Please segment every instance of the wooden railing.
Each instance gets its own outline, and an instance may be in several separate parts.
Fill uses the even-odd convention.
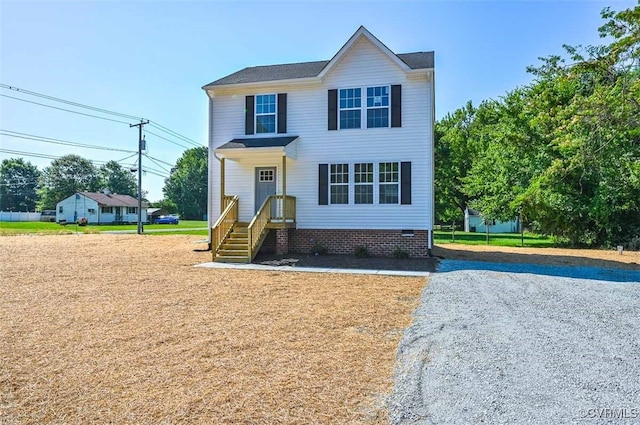
[[[276,221],[280,221],[284,227],[287,222],[295,222],[296,212],[296,198],[292,196],[274,195],[270,195],[265,200],[251,222],[248,227],[248,249],[249,261],[253,260],[261,242],[267,231],[270,223]]]
[[[249,261],[252,261],[257,252],[258,246],[264,234],[267,230],[267,226],[271,218],[271,202],[272,196],[268,196],[265,200],[256,214],[253,218],[248,227],[248,251]]]
[[[229,204],[230,203],[238,196],[230,195],[224,195],[222,198],[222,207],[221,211],[224,211]]]
[[[212,244],[212,249],[214,260],[217,251],[223,243],[225,239],[232,230],[234,225],[238,220],[238,196],[230,196],[230,199],[222,213],[212,228],[211,232]]]
[[[289,221],[295,221],[296,215],[296,198],[292,196],[272,195],[271,200],[272,203],[271,210],[276,213],[271,216],[272,220],[279,220],[284,222]]]

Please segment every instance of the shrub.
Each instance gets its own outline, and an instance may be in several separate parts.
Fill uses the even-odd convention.
[[[328,251],[326,247],[324,247],[321,243],[317,242],[316,242],[312,248],[311,254],[312,253],[316,255],[323,255],[327,254]]]
[[[354,255],[358,258],[365,258],[370,256],[369,250],[364,246],[357,246],[354,251]]]
[[[82,218],[77,219],[77,224],[80,226],[86,226],[88,223],[88,219],[84,217],[80,217]]]
[[[409,258],[409,252],[399,247],[395,247],[393,251],[392,252],[392,257],[396,259],[405,259]]]
[[[627,244],[627,245],[626,249],[630,251],[640,251],[640,236],[634,236]]]

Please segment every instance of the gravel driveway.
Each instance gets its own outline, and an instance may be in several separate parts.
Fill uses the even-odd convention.
[[[412,325],[405,333],[399,347],[394,391],[389,400],[391,424],[561,424],[640,423],[640,281],[640,272],[618,275],[610,271],[585,278],[584,271],[576,269],[578,278],[566,277],[572,273],[542,267],[517,274],[504,265],[476,267],[472,264],[444,260],[440,270],[451,270],[434,274],[424,291]]]

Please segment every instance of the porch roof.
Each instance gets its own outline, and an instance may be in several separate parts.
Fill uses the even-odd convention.
[[[290,157],[295,158],[296,152],[293,142],[298,139],[298,136],[282,136],[280,137],[247,138],[239,139],[241,138],[234,139],[216,148],[215,152],[229,158],[260,153],[275,152],[281,152]]]

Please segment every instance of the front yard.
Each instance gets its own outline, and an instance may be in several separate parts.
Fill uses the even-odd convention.
[[[0,237],[0,423],[250,423],[254,424],[329,423],[385,423],[384,397],[391,390],[396,349],[404,328],[409,325],[425,279],[372,276],[240,271],[193,268],[193,264],[210,261],[211,255],[193,236],[139,237],[135,235],[27,235]]]

